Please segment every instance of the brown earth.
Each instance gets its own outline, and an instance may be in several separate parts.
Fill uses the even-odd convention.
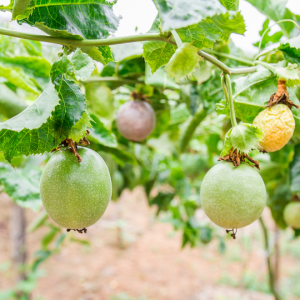
[[[45,276],[39,279],[37,286],[33,294],[33,299],[41,298],[45,300],[61,299],[66,300],[109,300],[113,296],[124,293],[136,300],[252,300],[270,300],[274,298],[270,295],[260,292],[247,290],[243,288],[242,276],[247,272],[253,273],[256,281],[265,281],[267,269],[260,228],[258,222],[238,231],[237,240],[228,239],[226,243],[227,249],[225,254],[219,254],[217,239],[207,245],[192,249],[188,248],[181,250],[181,238],[180,233],[174,233],[171,224],[154,221],[154,210],[148,207],[142,188],[136,188],[133,192],[125,191],[117,203],[111,203],[103,218],[96,224],[89,228],[86,235],[72,232],[67,235],[82,239],[87,239],[92,246],[86,246],[66,240],[60,252],[41,265],[41,269],[45,270]],[[13,285],[14,275],[12,268],[1,272],[1,266],[10,260],[9,225],[11,200],[2,194],[0,201],[0,290],[7,289]],[[27,236],[27,248],[31,256],[35,251],[39,250],[41,237],[48,231],[45,227]],[[289,272],[299,266],[299,258],[285,256],[282,260],[281,277],[288,276]],[[240,283],[238,287],[220,284],[220,280],[224,277],[235,282]],[[264,216],[270,229],[275,228],[267,209]],[[28,224],[36,214],[27,209],[26,214]],[[200,211],[197,217],[203,221],[208,221]],[[223,229],[219,233],[224,235]]]

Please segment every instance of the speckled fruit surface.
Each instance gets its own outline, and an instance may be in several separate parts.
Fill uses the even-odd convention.
[[[285,208],[283,213],[284,219],[287,224],[293,228],[298,229],[300,229],[300,202],[290,202]]]
[[[100,155],[91,149],[85,148],[78,148],[78,152],[82,158],[82,162],[78,163],[74,153],[67,150],[57,151],[51,158],[45,167],[42,174],[40,185],[41,198],[46,211],[53,221],[63,227],[71,229],[81,229],[90,226],[100,219],[106,209],[111,198],[112,190],[111,180],[108,168]]]
[[[268,152],[273,152],[279,150],[285,146],[289,141],[293,135],[295,127],[295,123],[293,115],[289,107],[283,104],[278,104],[270,108],[265,109],[257,115],[253,122],[253,124],[261,128],[264,133],[264,137],[262,142],[259,143],[263,149]]]
[[[120,108],[117,117],[117,127],[122,136],[131,141],[141,141],[147,138],[151,133],[155,127],[156,118],[155,113],[153,109],[150,104],[144,101],[138,101],[135,100],[124,103]]]
[[[253,168],[244,162],[238,167],[234,167],[232,163],[228,162],[220,162],[208,171],[201,185],[201,191],[200,195],[203,208],[206,214],[210,219],[214,223],[221,227],[229,229],[236,228],[241,228],[250,224],[256,220],[261,215],[266,204],[267,197],[265,185],[259,173]]]

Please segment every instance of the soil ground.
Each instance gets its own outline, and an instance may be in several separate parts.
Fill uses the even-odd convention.
[[[111,202],[103,218],[96,224],[89,228],[86,235],[72,232],[67,236],[90,241],[90,246],[66,240],[59,253],[54,255],[39,267],[46,273],[38,281],[32,299],[52,300],[56,299],[67,300],[208,300],[268,300],[275,299],[268,293],[266,260],[261,231],[258,222],[238,231],[237,240],[227,239],[225,253],[220,255],[218,240],[194,249],[186,248],[181,250],[181,237],[179,232],[174,232],[171,225],[154,219],[155,209],[149,208],[142,188],[137,188],[132,192],[125,190],[117,203]],[[281,235],[281,258],[280,281],[284,287],[283,291],[287,296],[284,300],[297,299],[300,274],[300,245],[298,241],[290,242],[286,233]],[[9,227],[11,200],[1,193],[0,200],[0,290],[9,289],[13,284],[15,275],[13,269],[5,267],[10,261]],[[27,236],[27,248],[29,259],[40,247],[40,240],[48,229],[42,228]],[[270,230],[274,230],[274,225],[266,208],[263,216]],[[25,210],[28,224],[37,215],[29,210]],[[203,221],[208,221],[201,211],[197,217]],[[224,235],[223,229],[219,233]],[[296,279],[295,285],[292,279]]]

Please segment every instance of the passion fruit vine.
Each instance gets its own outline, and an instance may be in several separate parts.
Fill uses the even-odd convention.
[[[117,127],[122,136],[131,141],[137,142],[145,140],[149,136],[153,130],[155,126],[156,120],[155,113],[153,109],[150,104],[146,102],[144,98],[137,100],[142,95],[134,94],[135,100],[129,101],[122,105],[119,110],[117,117]]]
[[[83,160],[79,163],[76,156],[69,149],[58,151],[53,155],[45,167],[42,174],[40,185],[41,198],[46,211],[53,221],[64,228],[77,230],[81,232],[80,230],[92,225],[99,220],[105,211],[111,198],[112,192],[112,186],[109,171],[104,161],[100,155],[91,149],[78,147],[77,152]]]

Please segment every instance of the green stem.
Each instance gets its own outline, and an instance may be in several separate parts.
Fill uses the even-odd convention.
[[[167,37],[159,34],[150,33],[142,35],[135,35],[131,36],[114,38],[102,39],[80,40],[61,38],[49,36],[41,35],[29,34],[8,29],[0,28],[0,34],[13,37],[44,42],[59,44],[64,46],[83,47],[87,47],[100,46],[121,44],[134,42],[153,41],[161,41],[166,42],[172,44],[177,44]],[[197,54],[202,57],[216,66],[225,73],[230,75],[237,74],[244,74],[251,73],[256,71],[256,67],[230,68],[216,58],[205,52],[201,50]]]
[[[264,32],[261,39],[259,46],[258,52],[260,53],[263,39],[266,34],[271,28],[277,24],[283,23],[285,22],[289,22],[293,23],[300,31],[300,28],[298,24],[293,20],[287,19],[283,19],[285,20],[281,20],[276,22],[272,25],[267,28]]]
[[[91,39],[81,40],[61,38],[54,37],[50,36],[30,34],[2,28],[0,28],[0,34],[1,34],[13,37],[32,40],[45,42],[64,45],[66,46],[85,47],[112,45],[128,43],[132,42],[153,41],[163,41],[168,42],[168,38],[159,34],[154,33],[150,33],[141,35],[136,35],[124,37],[111,38],[107,39]]]
[[[276,70],[275,67],[274,67],[270,64],[265,62],[259,61],[255,61],[255,64],[257,64],[261,65],[269,70],[275,74]]]
[[[232,90],[230,76],[227,74],[226,74],[221,77],[221,81],[225,96],[227,103],[229,103],[230,113],[230,115],[232,127],[237,126],[237,122],[236,120],[234,106],[234,102],[232,94]]]
[[[178,47],[181,47],[183,43],[182,42],[177,32],[175,31],[177,30],[171,30],[171,32],[175,40]]]
[[[273,294],[275,298],[275,300],[281,300],[281,298],[277,292],[275,288],[274,274],[272,269],[270,257],[269,248],[269,244],[268,231],[266,226],[261,216],[259,219],[263,232],[265,244],[265,248],[267,255],[267,263],[268,267],[269,281],[270,289]]]
[[[144,84],[144,81],[131,79],[127,79],[118,77],[105,77],[93,76],[95,77],[91,77],[83,82],[83,83],[100,82],[113,82],[133,84]]]
[[[233,55],[221,52],[216,51],[211,49],[205,49],[205,52],[211,54],[212,54],[223,57],[237,61],[245,64],[254,65],[254,62],[250,60],[243,58],[237,57]]]
[[[257,55],[256,55],[254,59],[256,60],[260,57],[265,55],[274,51],[277,51],[279,49],[271,49],[269,50],[264,52]]]
[[[195,115],[191,118],[180,139],[180,151],[181,153],[184,152],[188,145],[195,131],[198,126],[204,119],[207,115],[207,109],[202,106],[204,105],[200,105],[195,113]]]
[[[230,75],[241,74],[253,73],[254,72],[258,69],[257,68],[256,66],[250,67],[232,68],[229,67],[220,61],[216,58],[209,54],[201,50],[199,50],[198,53],[198,55],[202,57],[216,66],[225,73]]]

